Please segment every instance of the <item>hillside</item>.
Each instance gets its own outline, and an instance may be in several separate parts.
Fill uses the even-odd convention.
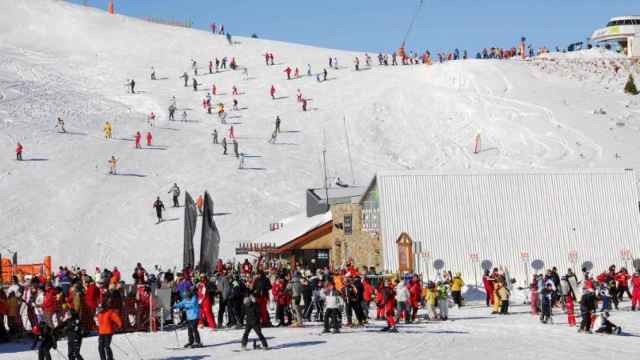
[[[249,241],[268,229],[268,224],[304,210],[304,189],[322,185],[321,149],[326,142],[329,176],[351,181],[345,138],[345,116],[357,184],[366,184],[379,169],[487,169],[593,167],[635,167],[638,163],[640,101],[622,94],[622,86],[604,86],[600,74],[573,59],[538,62],[472,60],[427,66],[385,67],[375,66],[356,73],[352,67],[354,53],[258,39],[236,38],[233,47],[222,37],[195,30],[170,27],[50,0],[9,0],[0,14],[0,135],[0,177],[1,247],[19,251],[23,260],[36,260],[49,253],[57,264],[77,264],[84,267],[116,265],[128,270],[137,262],[173,266],[181,260],[183,209],[169,209],[166,222],[156,225],[152,203],[158,195],[170,206],[169,187],[175,182],[195,197],[206,189],[212,194],[222,239],[222,256],[231,257],[236,243]],[[211,144],[212,129],[226,135],[228,128],[202,109],[202,100],[214,83],[221,94],[212,101],[231,109],[231,87],[236,85],[242,94],[237,97],[242,111],[228,111],[242,151],[248,155],[246,169],[239,171],[237,158],[222,155],[222,148]],[[320,72],[330,56],[339,58],[342,69],[329,71],[329,81],[317,82],[313,76],[287,81],[283,70],[288,66]],[[237,70],[208,75],[206,65],[210,59],[227,57],[248,68],[248,80]],[[156,147],[135,151],[132,140],[136,131],[148,132],[147,114],[152,111],[159,115],[152,130]],[[191,58],[198,61],[200,91],[184,86],[180,74],[191,71]],[[171,97],[175,95],[179,110],[188,109],[188,122],[166,120]],[[277,114],[281,117],[283,131],[276,145],[267,144]],[[108,176],[107,160],[112,154],[120,159],[121,176]],[[303,112],[296,100],[297,88],[310,100],[311,111]],[[114,139],[105,141],[101,129],[107,119],[114,124]],[[19,140],[25,147],[25,162],[15,162],[13,149]],[[473,138],[480,131],[484,151],[473,155]],[[58,116],[64,118],[68,134],[59,134],[54,127]],[[264,65],[264,52],[274,52],[276,66]],[[135,78],[137,94],[127,94],[126,80]],[[272,100],[268,92],[275,84],[280,99]],[[152,65],[160,80],[148,80]],[[594,110],[603,108],[607,114],[594,115]]]

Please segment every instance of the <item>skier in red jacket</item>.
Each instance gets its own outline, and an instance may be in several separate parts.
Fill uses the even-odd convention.
[[[135,148],[137,149],[141,149],[141,135],[139,131],[135,134]]]
[[[22,161],[23,160],[22,156],[23,148],[22,144],[19,142],[18,141],[16,148],[16,158],[18,161]]]
[[[634,312],[640,304],[640,269],[638,269],[634,275],[632,277],[631,282],[633,287],[632,298],[632,304],[631,308]]]
[[[201,314],[199,324],[202,325],[205,319],[208,325],[207,326],[213,329],[217,327],[213,314],[212,309],[213,304],[212,300],[212,296],[213,296],[208,288],[209,286],[208,278],[205,276],[203,276],[197,288],[197,297],[200,308]]]
[[[493,284],[494,279],[491,276],[489,270],[485,270],[485,271],[482,278],[483,284],[486,294],[486,306],[488,307],[494,303],[493,294],[494,289]]]
[[[417,316],[420,299],[421,292],[422,288],[420,280],[418,275],[414,275],[409,284],[409,288],[408,289],[410,293],[410,303],[412,310],[412,321],[415,321]]]
[[[152,132],[147,132],[146,138],[147,146],[152,146],[152,141],[153,137],[151,133]]]
[[[270,94],[272,98],[273,99],[275,100],[276,89],[274,85],[273,84],[270,90]]]
[[[291,80],[291,75],[292,69],[289,67],[288,67],[283,71],[285,72],[287,76],[287,80]]]

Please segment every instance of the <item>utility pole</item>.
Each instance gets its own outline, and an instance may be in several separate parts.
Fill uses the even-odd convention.
[[[344,116],[343,119],[344,126],[345,132],[346,142],[349,160],[351,175],[351,180],[352,185],[356,185],[354,172],[350,147],[350,144],[346,122],[346,116]]]

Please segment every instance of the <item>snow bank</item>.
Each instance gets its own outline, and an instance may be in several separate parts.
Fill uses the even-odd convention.
[[[599,59],[622,59],[626,58],[626,56],[611,50],[608,50],[602,47],[594,47],[591,49],[586,49],[570,52],[554,52],[542,54],[538,56],[538,58],[547,59],[580,59],[584,60]]]

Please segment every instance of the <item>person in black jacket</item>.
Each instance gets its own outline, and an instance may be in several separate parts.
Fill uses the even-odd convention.
[[[597,306],[597,299],[594,290],[590,288],[586,288],[583,290],[583,294],[581,298],[580,309],[582,318],[580,327],[579,332],[591,333],[591,317],[592,313],[596,310]]]
[[[52,348],[57,350],[57,340],[53,329],[48,325],[44,322],[39,322],[39,332],[34,339],[34,342],[32,348],[38,347],[38,359],[41,360],[52,360],[50,352]],[[38,342],[40,342],[39,348]]]
[[[261,329],[260,312],[258,304],[255,302],[255,298],[251,295],[244,298],[243,302],[244,306],[245,320],[245,329],[242,337],[241,344],[242,350],[246,350],[248,339],[249,334],[252,330],[255,332],[262,344],[262,348],[265,350],[269,350],[268,344],[265,337],[263,335]]]
[[[83,334],[83,330],[82,325],[80,319],[78,315],[74,309],[69,309],[69,318],[62,324],[65,334],[67,338],[68,346],[68,360],[84,360],[80,353],[82,342]]]

